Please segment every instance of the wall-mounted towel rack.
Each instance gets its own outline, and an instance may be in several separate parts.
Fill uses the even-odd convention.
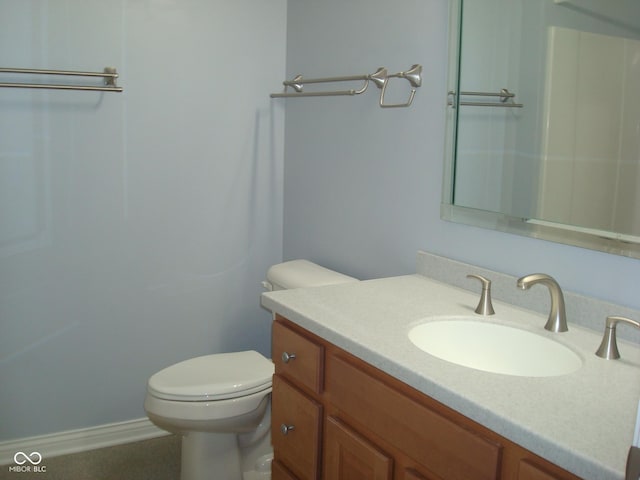
[[[345,76],[318,78],[304,78],[300,75],[295,76],[292,80],[282,82],[285,90],[281,93],[272,93],[270,98],[318,97],[323,96],[350,96],[359,95],[365,92],[371,82],[378,87],[381,91],[379,99],[379,106],[383,108],[406,107],[410,106],[415,96],[416,88],[420,86],[422,80],[421,75],[422,69],[421,65],[415,64],[409,70],[393,74],[389,74],[385,67],[378,68],[374,73],[362,75]],[[384,99],[386,91],[390,78],[403,78],[410,82],[412,87],[409,98],[406,103],[394,104],[389,104],[385,103]],[[363,81],[364,83],[357,89],[325,91],[304,92],[304,84],[330,83],[343,82],[353,82],[356,81]],[[294,91],[287,91],[291,87]]]
[[[55,84],[33,83],[0,83],[0,87],[11,88],[55,89],[62,90],[102,91],[113,92],[122,92],[123,88],[116,85],[116,80],[119,76],[115,68],[111,67],[107,67],[101,72],[90,72],[70,71],[56,70],[34,69],[10,68],[0,68],[0,74],[16,74],[39,75],[52,75],[82,77],[100,77],[104,79],[104,86],[96,85]]]
[[[365,92],[369,86],[369,82],[373,81],[380,89],[387,78],[387,69],[383,67],[379,67],[373,74],[346,76],[304,79],[300,74],[291,80],[282,82],[285,88],[283,93],[274,93],[270,95],[273,98],[299,97],[320,96],[358,95]],[[303,92],[304,84],[328,83],[343,82],[350,82],[353,81],[365,81],[360,89],[355,89],[335,91]],[[293,88],[294,92],[286,91],[289,87]]]
[[[512,102],[516,95],[505,88],[504,88],[497,92],[486,92],[464,91],[459,92],[461,96],[474,96],[495,97],[499,97],[500,102],[481,102],[459,101],[457,105],[464,106],[500,107],[507,108],[522,108],[523,104],[516,103]],[[454,99],[456,92],[452,91],[449,91],[448,105],[455,108]]]

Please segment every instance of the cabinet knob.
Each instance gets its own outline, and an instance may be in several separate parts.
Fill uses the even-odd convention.
[[[282,361],[285,363],[289,363],[290,360],[294,360],[296,358],[296,354],[294,353],[283,352],[281,356]]]
[[[295,430],[295,426],[293,425],[291,425],[281,424],[280,429],[283,435],[286,435],[291,431]]]

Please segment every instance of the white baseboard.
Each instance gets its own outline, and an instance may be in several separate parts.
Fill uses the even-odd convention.
[[[87,428],[0,442],[0,465],[14,464],[14,457],[17,452],[23,452],[27,455],[37,451],[41,456],[44,465],[47,458],[66,454],[75,453],[148,439],[159,437],[168,434],[151,423],[147,417],[139,419]]]

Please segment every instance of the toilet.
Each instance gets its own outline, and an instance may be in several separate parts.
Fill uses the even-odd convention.
[[[270,480],[272,449],[270,442],[270,404],[274,366],[272,362],[256,351],[242,351],[201,356],[180,362],[155,373],[148,380],[144,408],[150,420],[157,426],[182,437],[181,480]],[[354,282],[356,279],[325,268],[306,260],[294,260],[271,266],[263,285],[268,291]]]

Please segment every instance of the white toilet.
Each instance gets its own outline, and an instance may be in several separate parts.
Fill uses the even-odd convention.
[[[151,376],[148,382],[144,407],[150,420],[160,428],[182,436],[181,480],[269,480],[272,451],[270,443],[270,395],[274,364],[255,350],[207,355],[190,359],[168,367]],[[330,270],[305,260],[294,260],[272,266],[263,285],[269,290],[276,290],[344,283],[358,281],[353,278]]]

